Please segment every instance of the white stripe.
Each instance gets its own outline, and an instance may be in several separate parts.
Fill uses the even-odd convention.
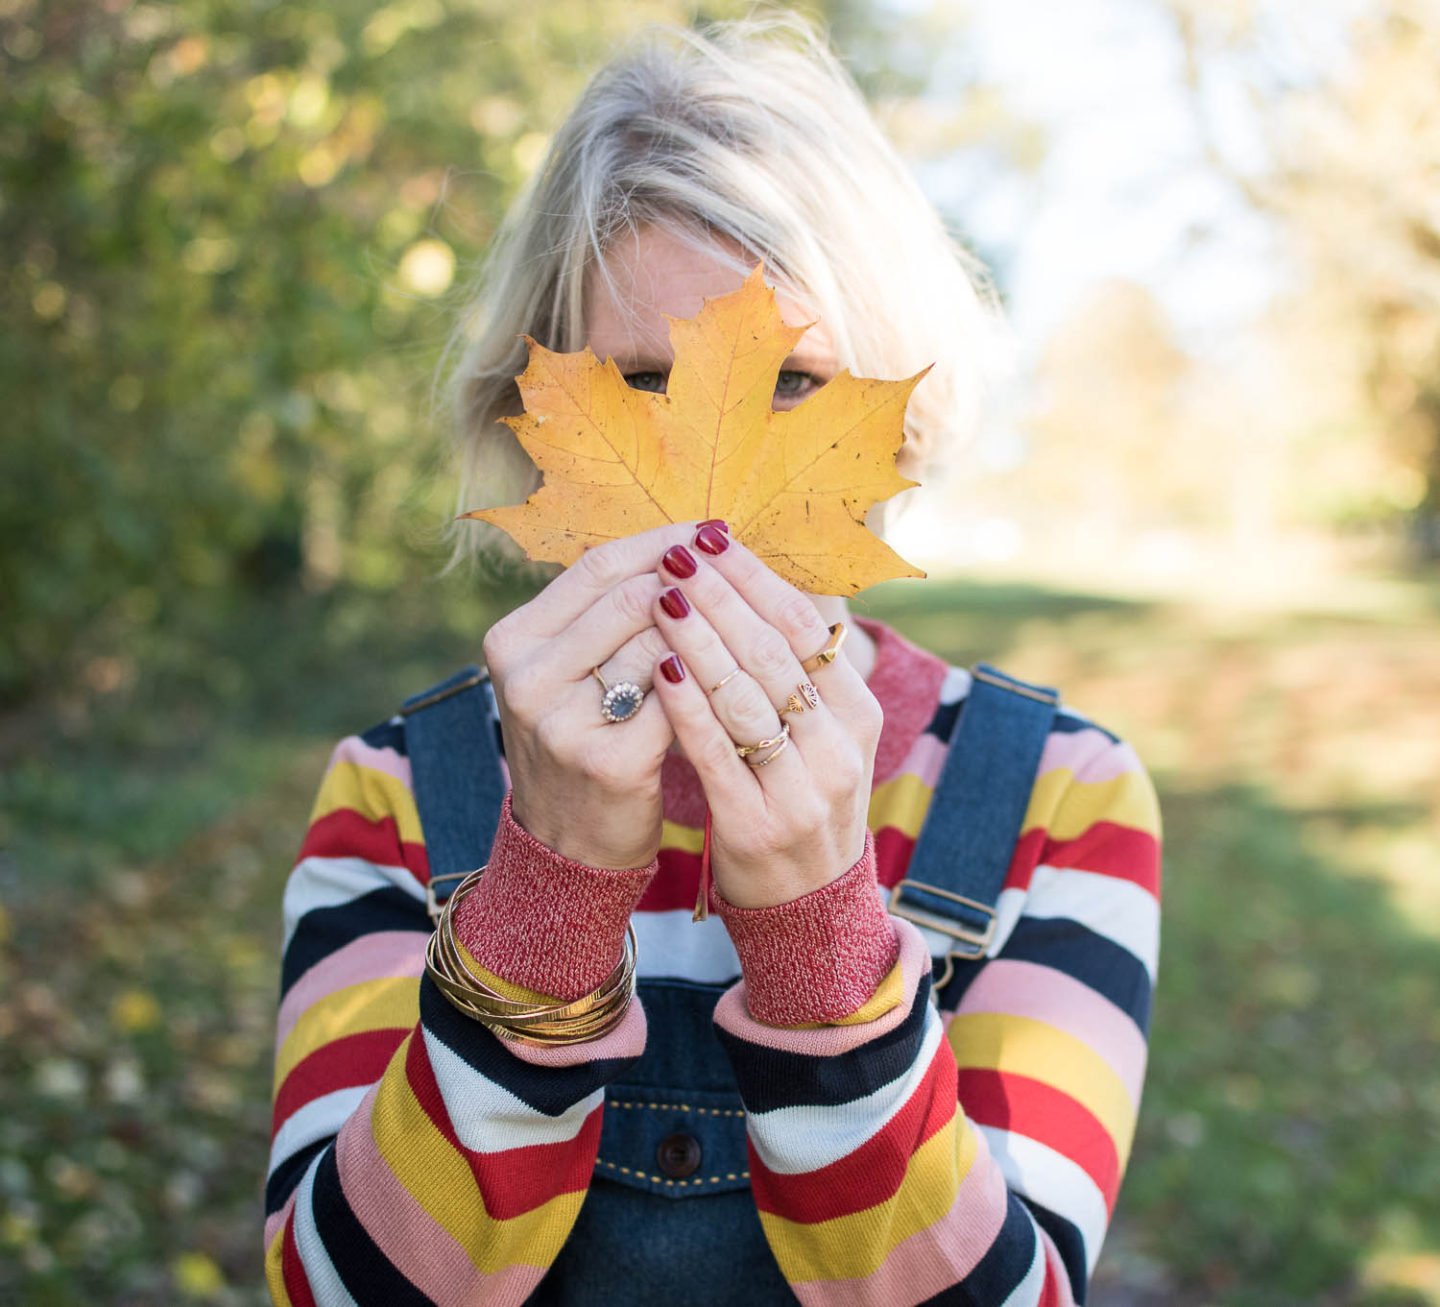
[[[774,1173],[792,1175],[817,1170],[853,1153],[881,1130],[907,1104],[925,1075],[943,1037],[941,1024],[933,1005],[927,1005],[925,1033],[916,1059],[902,1076],[864,1097],[834,1106],[811,1105],[773,1109],[762,1113],[750,1112],[747,1122],[750,1137],[764,1164]]]
[[[946,673],[941,685],[938,701],[940,705],[950,705],[968,696],[973,679],[968,669],[955,666],[947,666]]]
[[[1154,895],[1133,882],[1101,874],[1040,864],[1033,874],[1026,916],[1041,918],[1070,918],[1126,949],[1142,962],[1154,984],[1158,963],[1159,933],[1159,904]]]
[[[313,1196],[314,1182],[319,1163],[324,1155],[323,1151],[308,1168],[298,1191],[293,1218],[293,1227],[297,1249],[315,1300],[324,1307],[358,1307],[337,1273],[316,1227],[313,1214]]]
[[[301,1149],[319,1140],[336,1135],[368,1091],[368,1085],[340,1089],[316,1098],[305,1104],[290,1115],[281,1126],[272,1143],[268,1173]]]
[[[1087,1272],[1093,1270],[1106,1229],[1108,1219],[1103,1193],[1082,1167],[1049,1146],[1019,1134],[994,1127],[979,1125],[1010,1187],[1072,1223],[1078,1228],[1085,1246]]]
[[[1030,1222],[1035,1232],[1035,1256],[1029,1269],[1016,1287],[1004,1301],[1001,1307],[1034,1307],[1043,1292],[1047,1266],[1045,1252],[1038,1226],[1031,1215]]]
[[[636,911],[631,918],[638,944],[637,974],[641,979],[676,978],[699,983],[722,983],[738,978],[741,970],[738,956],[722,921],[715,915],[700,923],[692,922],[690,910]]]
[[[425,891],[407,868],[377,864],[358,857],[330,857],[310,856],[298,863],[289,877],[283,899],[284,936],[282,949],[288,946],[299,921],[304,914],[315,909],[339,906],[387,885],[392,885],[420,903],[425,903]]]
[[[587,1116],[605,1100],[603,1086],[555,1117],[539,1111],[476,1070],[427,1028],[422,1027],[425,1044],[448,1115],[461,1144],[472,1152],[496,1153],[523,1146],[571,1142],[578,1134]]]

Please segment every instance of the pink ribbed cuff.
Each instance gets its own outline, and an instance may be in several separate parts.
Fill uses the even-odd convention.
[[[507,792],[487,868],[479,884],[455,912],[454,934],[480,965],[503,980],[566,1002],[597,988],[618,962],[628,919],[658,867],[658,860],[636,869],[616,870],[596,868],[568,859],[543,844],[515,821]]]
[[[848,871],[827,886],[790,902],[762,909],[743,909],[729,904],[715,892],[712,898],[739,955],[745,982],[748,1009],[754,1019],[767,1025],[788,1026],[836,1021],[854,1014],[870,999],[897,959],[899,946],[894,924],[879,899],[876,886],[876,862],[873,835],[867,830],[864,853]]]

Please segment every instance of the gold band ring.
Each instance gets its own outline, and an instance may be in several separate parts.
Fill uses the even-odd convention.
[[[809,680],[797,683],[796,692],[790,695],[784,707],[778,710],[778,715],[782,717],[787,713],[801,714],[808,709],[817,709],[820,701],[817,689]]]
[[[769,739],[765,739],[749,745],[734,745],[738,757],[746,758],[750,755],[789,741],[790,727],[789,722],[781,722],[781,734]]]
[[[837,656],[847,634],[847,629],[842,621],[829,626],[830,638],[824,647],[814,655],[802,661],[801,666],[804,671],[812,673],[833,662]]]
[[[601,714],[607,723],[618,723],[627,720],[638,713],[646,693],[635,683],[624,681],[609,685],[599,671],[599,666],[594,666],[592,673],[602,688]]]
[[[707,691],[707,695],[712,695],[736,676],[742,671],[738,664],[733,669]]]
[[[755,760],[747,759],[747,764],[753,768],[759,768],[768,764],[786,748],[789,742],[788,734],[779,740],[778,747],[764,757]]]

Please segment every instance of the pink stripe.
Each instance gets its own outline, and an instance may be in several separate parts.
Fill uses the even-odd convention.
[[[383,931],[362,936],[325,957],[305,971],[287,993],[279,1009],[277,1047],[281,1046],[303,1013],[316,1002],[345,987],[370,980],[399,977],[418,977],[424,972],[424,956],[428,935],[414,931]]]
[[[281,1209],[266,1218],[264,1226],[264,1245],[267,1253],[275,1235],[284,1227],[293,1212],[299,1185],[298,1179],[295,1187]]]
[[[829,1057],[848,1052],[871,1041],[901,1024],[911,1009],[922,970],[930,967],[930,958],[923,937],[912,924],[893,918],[900,945],[899,963],[902,977],[902,1002],[872,1022],[843,1026],[829,1026],[816,1029],[797,1029],[768,1026],[757,1021],[749,1014],[744,981],[737,983],[723,994],[715,1010],[715,1021],[733,1035],[760,1046],[803,1055]]]
[[[647,1027],[642,1005],[638,998],[630,1003],[622,1020],[614,1030],[597,1040],[572,1045],[534,1046],[511,1042],[506,1049],[521,1060],[533,1065],[545,1067],[567,1067],[598,1060],[637,1057],[644,1051]]]
[[[931,733],[922,731],[896,771],[895,776],[906,774],[915,776],[933,791],[948,750],[946,745]],[[893,775],[886,783],[894,779]]]
[[[993,959],[982,969],[965,993],[956,1014],[1001,1013],[1042,1021],[1070,1035],[1096,1052],[1118,1075],[1135,1105],[1139,1103],[1147,1056],[1146,1040],[1131,1018],[1098,993],[1072,977],[1041,964],[1015,960]]]
[[[380,1153],[371,1128],[371,1111],[379,1086],[370,1091],[340,1133],[336,1146],[338,1168],[345,1200],[378,1247],[405,1277],[435,1302],[483,1301],[501,1303],[520,1303],[533,1290],[548,1268],[518,1263],[487,1275],[475,1266],[463,1246],[433,1218],[399,1180]],[[464,1199],[479,1208],[478,1194]]]
[[[1057,1292],[1057,1307],[1076,1307],[1069,1275],[1059,1254],[1058,1250],[1050,1236],[1037,1221],[1036,1230],[1043,1247],[1047,1266],[1047,1273]]]
[[[982,1260],[1001,1231],[1007,1213],[1008,1193],[1001,1169],[992,1158],[983,1134],[977,1133],[978,1150],[971,1168],[959,1185],[951,1208],[937,1221],[900,1242],[870,1276],[842,1280],[815,1280],[790,1286],[806,1307],[872,1307],[876,1304],[915,1303],[928,1299],[964,1280]],[[973,1128],[957,1119],[957,1129]]]
[[[1091,783],[1107,781],[1130,772],[1142,770],[1140,761],[1128,744],[1115,745],[1107,735],[1093,727],[1069,734],[1052,733],[1047,739],[1039,767],[1040,775],[1055,768],[1069,768],[1077,779]]]
[[[349,762],[389,775],[402,782],[408,791],[413,788],[410,764],[408,759],[391,748],[373,748],[356,735],[341,740],[332,753],[329,768],[333,769],[338,763]]]

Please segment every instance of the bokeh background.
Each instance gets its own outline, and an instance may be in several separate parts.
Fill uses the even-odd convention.
[[[1429,0],[838,0],[814,6],[949,222],[992,266],[1011,319],[1013,366],[983,434],[913,497],[894,538],[933,578],[872,591],[868,610],[955,660],[985,657],[1042,682],[1134,741],[1162,788],[1167,838],[1165,939],[1141,1132],[1092,1295],[1097,1304],[1440,1304],[1440,103],[1440,7]],[[485,625],[527,594],[524,575],[438,576],[451,494],[431,385],[485,242],[590,67],[642,23],[728,16],[740,6],[660,0],[175,0],[0,0],[0,1135],[0,1300],[29,1304],[261,1303],[259,1194],[265,1162],[280,893],[331,743],[391,713],[402,696],[478,656]]]

